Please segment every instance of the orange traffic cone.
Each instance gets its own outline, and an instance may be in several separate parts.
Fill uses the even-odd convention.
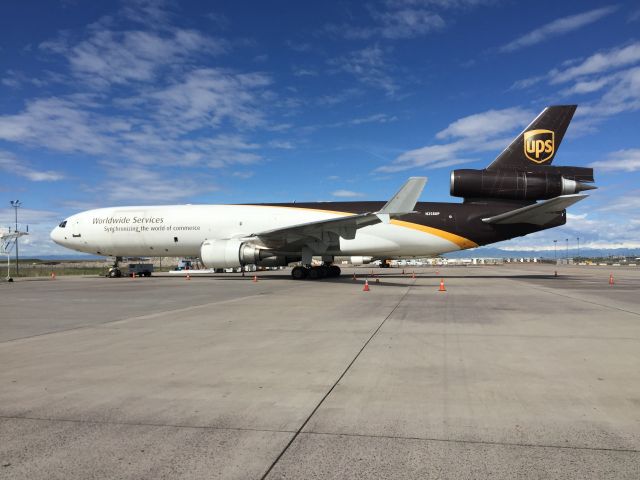
[[[252,281],[255,283],[258,282],[257,274],[256,276],[255,274]]]
[[[442,292],[446,291],[445,284],[444,286],[444,281],[445,280],[441,279],[440,286],[438,291]]]
[[[615,282],[614,281],[614,277],[612,273],[611,272],[609,279],[609,285],[612,286],[613,286]]]
[[[416,278],[415,271],[413,271],[412,274],[412,279],[415,279]]]
[[[368,285],[368,280],[365,280],[365,285],[364,283],[363,291],[367,292],[370,291],[369,284]]]
[[[51,272],[51,276],[50,274],[51,280],[55,280],[56,276],[55,272]]]
[[[136,271],[132,272],[132,277],[130,278],[135,279],[136,277],[136,273],[134,272]]]
[[[189,271],[187,271],[186,280],[190,280],[191,279]]]

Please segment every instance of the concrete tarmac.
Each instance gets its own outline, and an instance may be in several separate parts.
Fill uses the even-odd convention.
[[[288,271],[258,273],[259,282],[234,274],[186,279],[172,276],[130,279],[64,277],[0,284],[0,479],[160,479],[164,478],[277,479],[354,478],[381,479],[540,479],[640,479],[640,268],[556,266],[519,264],[502,266],[417,268],[413,269],[373,269],[380,283],[370,276],[371,268],[346,269],[340,280],[292,281]],[[372,291],[361,291],[367,275]],[[448,291],[437,291],[441,277]],[[607,284],[612,271],[616,285]]]

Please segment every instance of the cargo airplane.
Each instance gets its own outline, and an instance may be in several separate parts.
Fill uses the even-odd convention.
[[[417,202],[428,179],[421,177],[411,177],[388,202],[365,201],[361,202],[286,203],[219,205],[135,206],[94,209],[73,215],[60,223],[50,234],[56,243],[81,252],[116,257],[114,275],[118,275],[117,263],[123,256],[199,256],[205,266],[212,268],[242,267],[251,264],[259,266],[284,266],[297,262],[291,273],[294,279],[340,276],[340,268],[332,263],[335,256],[366,256],[383,260],[404,257],[425,257],[490,244],[566,224],[566,208],[586,197],[581,191],[595,188],[592,168],[550,166],[576,109],[575,105],[546,107],[489,166],[481,170],[462,169],[451,172],[450,194],[464,199],[462,203]],[[321,258],[322,265],[312,266],[312,257]]]

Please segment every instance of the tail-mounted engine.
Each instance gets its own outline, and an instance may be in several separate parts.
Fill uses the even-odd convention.
[[[597,187],[587,184],[593,182],[593,169],[582,167],[558,167],[546,166],[538,169],[520,170],[505,169],[485,170],[477,170],[465,169],[452,171],[451,175],[450,192],[452,196],[463,197],[467,199],[475,199],[494,198],[514,200],[537,200],[550,199],[558,196],[572,194]]]

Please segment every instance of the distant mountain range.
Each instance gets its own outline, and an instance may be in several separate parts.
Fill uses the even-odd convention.
[[[538,251],[526,250],[507,250],[488,246],[473,249],[453,252],[442,255],[447,258],[476,258],[480,257],[491,258],[536,258],[555,259],[555,254],[553,250],[542,250]],[[629,248],[607,249],[580,248],[579,256],[585,258],[598,258],[624,256],[629,256],[640,257],[640,249],[627,249]],[[557,248],[557,258],[561,259],[565,258],[567,254],[565,249]],[[577,249],[569,249],[569,257],[572,258],[578,255]]]

